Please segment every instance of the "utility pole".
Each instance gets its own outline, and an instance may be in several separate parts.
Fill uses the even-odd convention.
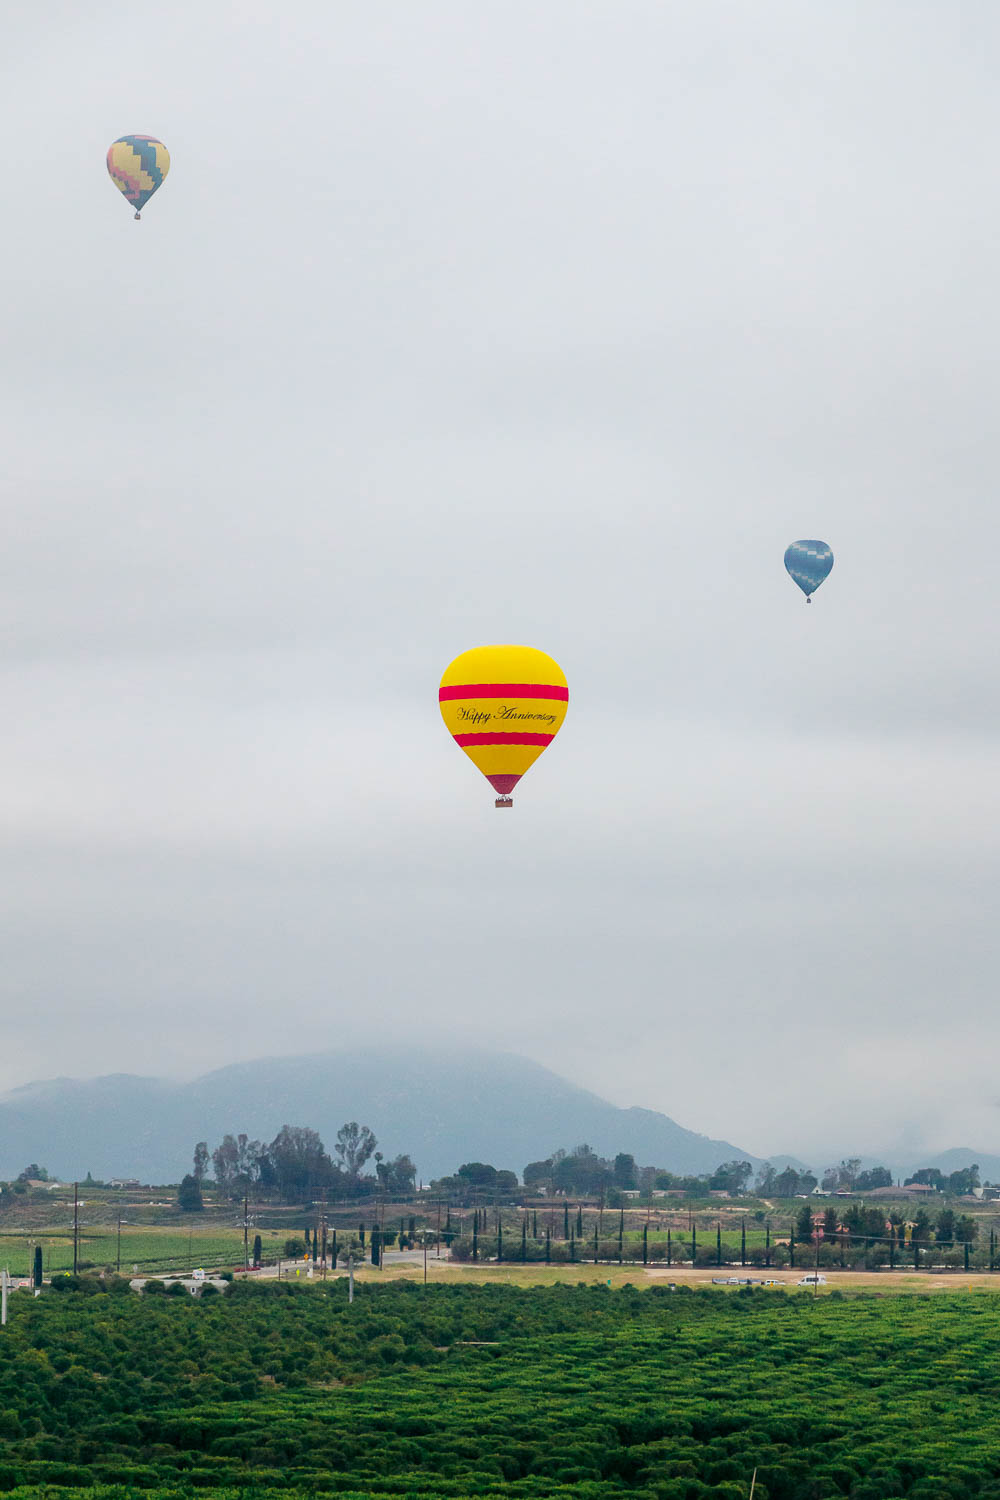
[[[6,1267],[0,1273],[0,1327],[6,1326],[8,1313],[8,1288],[9,1276]]]
[[[120,1207],[117,1217],[117,1239],[116,1262],[116,1272],[120,1274],[121,1264],[121,1229],[122,1221]]]
[[[78,1183],[74,1183],[74,1215],[73,1238],[73,1274],[75,1277],[78,1273],[78,1241],[79,1221],[78,1214],[79,1210],[78,1189]]]
[[[244,1201],[243,1230],[244,1246],[244,1271],[248,1271],[249,1265],[248,1236],[249,1223],[248,1206],[248,1198],[245,1194]]]

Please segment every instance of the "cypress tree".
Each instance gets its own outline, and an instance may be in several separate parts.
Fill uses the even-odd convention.
[[[582,1209],[582,1205],[578,1205],[576,1220],[576,1234],[577,1238],[582,1238],[584,1233]]]
[[[564,1202],[564,1240],[568,1240],[570,1231],[569,1226],[569,1217],[568,1202]]]
[[[472,1258],[474,1262],[478,1260],[478,1213],[475,1214],[473,1224],[472,1247]]]
[[[260,1266],[262,1257],[262,1242],[261,1237],[258,1233],[254,1238],[253,1249],[253,1264],[256,1268]]]
[[[623,1207],[620,1211],[620,1218],[618,1238],[618,1259],[620,1265],[623,1260],[624,1215]]]
[[[697,1249],[696,1232],[696,1227],[692,1218],[691,1232],[692,1236],[691,1249],[691,1254],[692,1266],[695,1262]]]
[[[671,1231],[668,1226],[667,1233],[667,1263],[668,1267],[672,1265],[672,1246]]]
[[[721,1268],[722,1262],[721,1222],[721,1221],[717,1221],[717,1266]]]
[[[359,1225],[359,1236],[362,1249],[365,1245],[365,1226],[362,1221]]]
[[[547,1227],[546,1232],[546,1239],[545,1258],[546,1264],[549,1264],[551,1260],[551,1232]]]
[[[40,1245],[36,1245],[34,1249],[32,1282],[36,1290],[42,1286],[43,1274],[43,1253]]]
[[[532,1237],[537,1240],[538,1236],[537,1211],[533,1209],[532,1214],[533,1223],[532,1232]]]
[[[451,1232],[451,1218],[450,1203],[448,1203],[446,1211],[446,1215],[445,1232]],[[415,1230],[415,1218],[411,1217],[410,1225],[412,1234]]]
[[[527,1259],[527,1218],[525,1217],[522,1226],[522,1235],[521,1258],[523,1264]]]
[[[895,1226],[890,1224],[889,1239],[889,1262],[890,1270],[894,1270],[895,1264],[896,1236]]]
[[[648,1222],[643,1227],[643,1264],[648,1266]]]
[[[498,1214],[497,1229],[497,1260],[500,1264],[503,1259],[503,1240],[502,1225]]]
[[[745,1218],[741,1222],[741,1266],[746,1267],[746,1231]]]
[[[371,1262],[373,1266],[378,1267],[381,1265],[381,1242],[379,1229],[377,1224],[373,1226],[370,1238],[370,1250]]]
[[[770,1243],[770,1222],[767,1221],[766,1226],[765,1261],[765,1267],[769,1268],[771,1264]]]
[[[795,1265],[795,1236],[794,1223],[789,1228],[789,1264],[792,1269]]]
[[[574,1235],[571,1231],[570,1244],[569,1243],[570,1254],[570,1263],[576,1263],[576,1240]]]
[[[599,1261],[599,1233],[597,1224],[595,1221],[594,1238],[594,1264],[597,1265]]]
[[[337,1232],[335,1226],[332,1231],[331,1250],[331,1257],[333,1266],[337,1266],[338,1253]]]
[[[970,1256],[970,1246],[968,1240],[966,1240],[963,1245],[964,1257],[964,1268],[965,1272],[969,1272]]]

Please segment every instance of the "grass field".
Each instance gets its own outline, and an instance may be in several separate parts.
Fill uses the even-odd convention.
[[[226,1229],[212,1224],[187,1230],[171,1227],[160,1229],[122,1227],[120,1249],[121,1272],[130,1273],[135,1266],[140,1275],[160,1270],[181,1270],[199,1266],[235,1267],[243,1264],[243,1232],[237,1228]],[[44,1276],[73,1269],[72,1234],[41,1232],[29,1235],[21,1231],[0,1231],[0,1263],[7,1266],[12,1276],[29,1275],[36,1244],[42,1247]],[[79,1238],[79,1261],[100,1269],[118,1264],[119,1249],[116,1230],[101,1226],[100,1232],[82,1231]],[[260,1230],[264,1255],[270,1260],[281,1254],[290,1230]]]

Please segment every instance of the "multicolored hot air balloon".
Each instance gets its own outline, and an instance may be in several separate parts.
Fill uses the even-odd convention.
[[[114,183],[136,209],[135,218],[140,219],[140,210],[161,185],[169,172],[170,158],[166,146],[154,137],[143,135],[127,135],[118,139],[109,147],[107,155],[107,168]]]
[[[564,721],[568,706],[568,686],[562,670],[550,656],[535,648],[512,645],[495,645],[471,649],[458,656],[444,672],[439,691],[440,709],[447,729],[497,792],[496,807],[512,807],[511,792],[518,781],[551,742]]]
[[[784,555],[784,563],[787,571],[806,596],[807,604],[811,602],[810,596],[830,573],[834,560],[832,551],[826,543],[818,540],[800,540],[789,545]]]

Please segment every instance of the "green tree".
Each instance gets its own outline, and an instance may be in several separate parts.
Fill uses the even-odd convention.
[[[638,1179],[638,1170],[633,1154],[623,1152],[615,1156],[612,1172],[614,1185],[621,1189],[633,1190],[637,1187]]]
[[[710,1177],[709,1186],[711,1190],[728,1192],[733,1196],[742,1196],[753,1174],[752,1164],[745,1160],[733,1160],[721,1164]]]
[[[935,1231],[935,1240],[942,1245],[950,1245],[954,1242],[956,1216],[954,1210],[950,1208],[943,1208],[938,1215]]]
[[[866,1192],[879,1188],[892,1186],[892,1175],[886,1167],[878,1166],[859,1172],[853,1188],[859,1192]]]
[[[940,1191],[944,1189],[946,1179],[938,1168],[920,1168],[913,1175],[905,1179],[905,1185],[917,1185],[930,1186]]]
[[[953,1196],[966,1196],[972,1193],[973,1189],[980,1186],[980,1177],[978,1163],[952,1172],[947,1179],[947,1191]]]
[[[920,1246],[925,1246],[930,1242],[931,1224],[930,1217],[924,1208],[920,1208],[911,1223],[910,1234],[910,1244]]]
[[[358,1122],[353,1121],[344,1124],[337,1133],[335,1151],[342,1167],[349,1178],[356,1183],[364,1166],[374,1153],[377,1145],[376,1137],[368,1126],[359,1126]]]
[[[285,1124],[267,1149],[275,1173],[279,1194],[285,1202],[307,1202],[331,1180],[332,1164],[318,1133],[309,1127],[290,1126]]]
[[[27,1183],[30,1181],[39,1181],[44,1182],[49,1180],[49,1174],[47,1170],[36,1163],[31,1163],[19,1173],[16,1181],[22,1183]]]
[[[205,1140],[197,1143],[194,1149],[192,1174],[200,1186],[206,1175],[209,1159],[209,1152]]]
[[[177,1197],[177,1203],[180,1210],[184,1212],[198,1212],[204,1210],[204,1204],[201,1189],[198,1181],[193,1174],[185,1174],[180,1184]]]
[[[954,1233],[956,1242],[968,1246],[974,1243],[978,1235],[978,1226],[975,1220],[969,1215],[962,1215],[956,1219]]]
[[[788,1198],[795,1196],[800,1190],[800,1173],[789,1165],[775,1178],[772,1190],[777,1197]]]

